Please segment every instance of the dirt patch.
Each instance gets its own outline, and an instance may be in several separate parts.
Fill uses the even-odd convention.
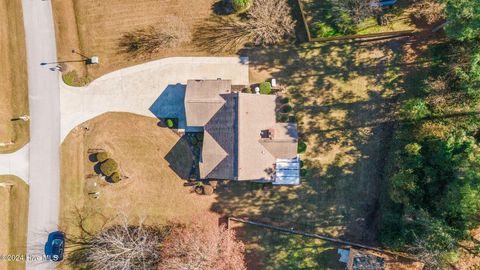
[[[14,176],[0,176],[0,201],[2,202],[0,205],[0,216],[2,217],[0,220],[0,255],[26,255],[26,249],[28,218],[29,189],[27,184],[22,180]],[[9,269],[14,270],[21,269],[25,269],[25,261],[12,261],[0,260],[0,269]]]
[[[216,0],[202,0],[198,1],[180,0],[141,0],[137,1],[119,0],[104,1],[100,0],[53,0],[53,4],[57,34],[57,43],[59,59],[64,60],[80,59],[78,55],[72,53],[71,49],[76,49],[89,56],[96,55],[100,57],[100,64],[86,68],[83,64],[68,64],[65,72],[75,70],[79,76],[93,79],[109,72],[155,59],[174,56],[188,56],[209,55],[194,46],[192,42],[185,43],[177,48],[166,48],[148,59],[132,58],[128,55],[119,52],[119,41],[123,34],[146,26],[157,25],[167,16],[177,17],[185,24],[187,29],[193,32],[194,28],[212,14],[212,7]]]
[[[29,126],[28,122],[19,121],[13,122],[10,119],[24,115],[28,115],[28,89],[26,60],[25,37],[23,25],[23,17],[21,0],[12,0],[10,1],[1,1],[0,6],[0,64],[2,67],[0,70],[0,142],[0,153],[8,153],[13,152],[19,149],[29,141]]]
[[[191,188],[183,186],[184,181],[172,170],[166,158],[173,149],[178,153],[183,149],[183,154],[176,155],[177,160],[175,164],[184,163],[186,169],[193,161],[189,147],[180,137],[169,129],[157,126],[157,119],[126,113],[107,113],[84,123],[72,131],[66,138],[61,147],[61,198],[60,227],[68,234],[78,235],[82,229],[81,224],[86,231],[95,232],[102,226],[111,222],[118,214],[123,213],[130,217],[134,223],[139,218],[145,218],[146,224],[162,224],[170,220],[185,220],[194,215],[208,212],[211,205],[214,200],[215,196],[199,196],[191,192]],[[112,184],[97,176],[94,170],[95,164],[88,159],[92,149],[101,149],[107,152],[118,164],[121,174],[127,177],[118,183]],[[94,198],[98,191],[98,199]]]

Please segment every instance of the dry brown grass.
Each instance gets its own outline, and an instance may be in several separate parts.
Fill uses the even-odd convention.
[[[0,74],[0,143],[4,143],[13,142],[14,144],[4,147],[0,147],[0,153],[9,153],[19,149],[29,141],[29,127],[28,123],[22,121],[14,122],[9,121],[12,118],[27,114],[28,116],[28,88],[26,59],[25,38],[23,24],[23,18],[21,0],[10,0],[0,2],[0,66],[1,64]]]
[[[192,33],[196,25],[200,24],[212,14],[212,5],[217,1],[213,0],[200,0],[196,1],[184,0],[139,0],[135,1],[125,0],[111,0],[107,1],[97,0],[53,0],[54,11],[57,36],[57,43],[59,59],[64,60],[78,59],[79,57],[71,53],[71,49],[78,49],[87,55],[99,55],[101,64],[85,68],[83,64],[69,64],[66,70],[76,70],[79,75],[94,78],[115,70],[147,61],[147,60],[173,56],[186,56],[207,55],[201,51],[190,42],[175,48],[165,48],[148,59],[132,58],[120,51],[118,44],[123,34],[152,25],[159,25],[166,16],[177,16]]]
[[[105,224],[111,224],[118,213],[124,213],[131,217],[131,221],[135,222],[140,218],[146,218],[145,224],[161,224],[173,219],[184,222],[194,215],[208,212],[214,196],[201,196],[191,193],[190,188],[183,186],[184,181],[171,169],[166,157],[173,148],[177,154],[172,162],[182,163],[184,169],[188,170],[192,160],[191,152],[186,144],[179,136],[168,129],[157,126],[157,119],[126,113],[107,113],[91,120],[79,126],[68,135],[61,148],[61,197],[60,228],[69,235],[81,233],[80,222],[80,217],[84,218],[83,223],[85,229],[90,232],[95,232]],[[97,177],[90,178],[87,176],[94,173],[94,164],[89,159],[88,149],[105,149],[113,159],[117,161],[122,174],[129,177],[116,184],[110,184]],[[101,193],[99,199],[94,199],[87,193],[97,191]],[[93,182],[98,183],[97,188],[93,187]]]
[[[14,186],[0,187],[0,214],[0,254],[3,255],[26,255],[26,248],[28,217],[29,189],[27,184],[22,180],[14,176],[7,175],[9,176],[0,176],[0,184],[11,184]],[[19,261],[19,262],[0,260],[0,269],[7,269],[12,270],[21,269],[25,269],[25,262]]]

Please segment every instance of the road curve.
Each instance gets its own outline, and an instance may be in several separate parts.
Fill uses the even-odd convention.
[[[43,244],[46,239],[47,232],[56,230],[58,225],[60,173],[59,167],[60,123],[59,74],[50,70],[45,66],[40,66],[41,62],[51,62],[56,60],[56,46],[52,10],[50,1],[32,0],[23,0],[24,23],[26,35],[29,89],[29,96],[31,123],[30,134],[29,175],[30,193],[28,233],[27,242],[28,248],[26,252],[30,255],[38,256],[43,254]],[[42,262],[28,261],[26,269],[55,269],[55,264],[48,262]]]

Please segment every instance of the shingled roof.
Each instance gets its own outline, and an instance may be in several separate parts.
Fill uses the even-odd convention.
[[[275,100],[277,96],[239,93],[232,93],[224,87],[231,86],[230,81],[188,81],[185,103],[188,126],[204,126],[204,138],[201,157],[199,166],[201,179],[257,180],[270,181],[275,180],[275,166],[278,159],[293,159],[297,157],[297,149],[298,137],[296,124],[290,123],[276,123]]]
[[[230,93],[231,89],[231,80],[189,80],[187,83],[187,87],[185,97],[185,107],[187,126],[198,127],[205,126],[210,119],[216,114],[225,103],[225,100],[219,95]]]
[[[207,140],[204,139],[200,169],[200,177],[204,179],[234,179],[236,171],[235,166],[236,131],[237,127],[236,118],[237,96],[236,94],[230,94],[226,95],[221,95],[225,102],[221,108],[208,122],[204,128],[204,136]]]

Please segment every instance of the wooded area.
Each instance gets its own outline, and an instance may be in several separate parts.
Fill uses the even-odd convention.
[[[478,116],[478,109],[480,98],[480,49],[478,44],[480,33],[480,2],[465,0],[447,0],[445,10],[447,19],[446,30],[448,40],[431,46],[428,58],[433,63],[424,71],[428,76],[407,93],[408,97],[402,104],[401,113],[402,119],[398,126],[389,177],[388,190],[388,203],[382,208],[381,237],[383,243],[392,248],[405,249],[420,256],[428,265],[429,269],[444,269],[445,265],[458,261],[461,241],[472,241],[476,247],[465,251],[476,254],[480,251],[469,231],[480,226],[480,151],[479,136],[480,120]]]

